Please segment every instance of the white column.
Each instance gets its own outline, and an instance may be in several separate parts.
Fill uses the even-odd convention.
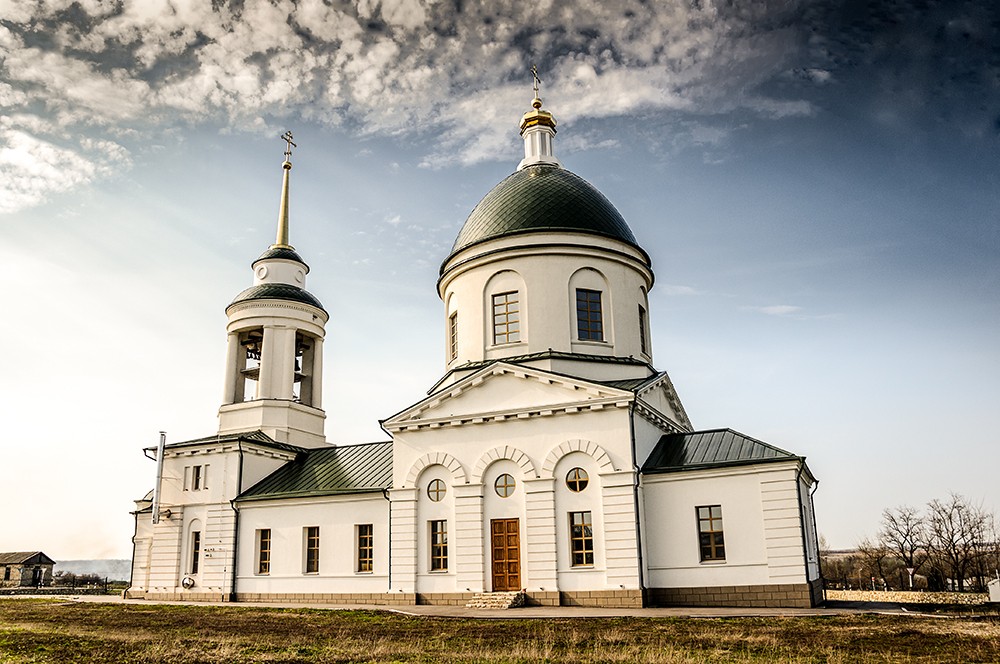
[[[314,346],[313,353],[313,360],[311,370],[312,374],[311,379],[311,388],[312,392],[310,405],[318,409],[322,409],[323,355],[323,339],[316,337],[313,341]]]
[[[227,348],[227,354],[223,400],[223,404],[231,404],[237,401],[236,394],[237,390],[239,366],[239,353],[241,349],[238,332],[228,333]]]
[[[454,485],[456,534],[455,543],[456,576],[457,590],[462,593],[467,588],[473,592],[482,592],[485,588],[485,565],[483,488],[483,484]]]
[[[525,532],[526,542],[525,571],[522,584],[530,589],[542,589],[546,591],[558,591],[556,537],[555,492],[555,480],[551,478],[525,479],[526,517]]]
[[[281,354],[276,363],[277,380],[274,397],[281,399],[292,399],[294,395],[294,383],[296,330],[292,328],[282,328],[276,331],[280,333],[280,344]]]
[[[265,399],[274,398],[274,396],[272,384],[274,380],[275,366],[273,357],[276,351],[275,344],[275,329],[271,326],[265,326],[263,329],[263,335],[259,373],[256,395],[256,399]]]
[[[390,555],[391,593],[403,592],[408,593],[415,593],[417,566],[417,489],[390,489],[390,518],[391,540]]]

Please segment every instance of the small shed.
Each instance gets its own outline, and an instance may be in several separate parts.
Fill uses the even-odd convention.
[[[0,570],[3,574],[0,578],[0,587],[39,587],[51,585],[53,576],[53,568],[56,562],[41,551],[32,552],[0,552]]]

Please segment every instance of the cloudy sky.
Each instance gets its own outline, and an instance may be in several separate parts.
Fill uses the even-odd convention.
[[[0,0],[0,263],[9,274],[2,298],[0,408],[6,429],[0,448],[0,550],[44,550],[56,559],[131,556],[131,503],[152,487],[155,467],[141,455],[163,429],[173,441],[215,433],[224,359],[224,306],[253,279],[248,264],[273,241],[286,128],[296,136],[291,205],[291,241],[313,268],[308,286],[330,310],[325,379],[328,437],[337,444],[386,439],[377,422],[418,399],[443,372],[443,315],[434,289],[437,272],[468,212],[522,157],[516,125],[531,100],[530,63],[538,63],[546,107],[560,122],[555,151],[566,166],[598,186],[620,210],[655,263],[651,316],[656,365],[669,371],[696,428],[730,427],[803,455],[821,481],[816,497],[820,532],[836,547],[848,547],[876,530],[882,507],[924,503],[953,491],[1000,509],[1000,53],[1000,13],[991,2],[643,2],[532,2],[197,0]]]

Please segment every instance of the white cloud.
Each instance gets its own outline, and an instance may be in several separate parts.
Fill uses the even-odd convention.
[[[240,4],[218,4],[189,0],[127,0],[119,5],[90,0],[77,4],[80,19],[72,23],[63,17],[70,0],[3,5],[6,27],[0,25],[0,106],[25,108],[54,124],[50,133],[35,136],[73,152],[81,134],[99,140],[146,139],[180,123],[216,122],[236,131],[261,131],[290,115],[332,125],[346,124],[362,134],[438,134],[421,165],[470,164],[510,153],[518,114],[530,101],[529,60],[542,65],[542,97],[561,123],[646,111],[717,115],[743,111],[772,118],[811,114],[815,111],[807,101],[761,94],[759,85],[787,70],[801,46],[794,31],[769,20],[769,8],[721,9],[711,2],[695,5],[639,2],[518,3],[502,0],[484,6],[469,2],[457,13],[451,4],[427,0],[368,0],[332,7],[321,0],[247,0]],[[726,132],[706,129],[679,137],[696,145],[718,145]],[[613,148],[615,144],[581,136],[565,145],[570,150]],[[39,31],[53,35],[50,44],[31,37]],[[826,70],[807,70],[818,80]],[[81,164],[90,160],[80,151]]]
[[[791,305],[767,305],[769,306],[749,307],[744,307],[744,309],[761,313],[768,315],[779,316],[786,316],[792,314],[796,314],[802,311],[802,307]]]
[[[78,150],[63,148],[17,129],[8,128],[3,121],[0,125],[0,213],[9,213],[44,202],[49,195],[67,191],[92,181],[95,176],[110,173],[110,162],[122,160],[122,156],[109,141],[100,141],[92,144],[79,146]],[[86,154],[88,150],[96,150],[99,154],[96,159],[88,158]]]
[[[658,287],[659,290],[669,296],[681,296],[698,294],[701,292],[690,286],[667,284]]]

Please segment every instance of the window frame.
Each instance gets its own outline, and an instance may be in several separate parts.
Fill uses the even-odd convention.
[[[491,307],[492,335],[493,345],[503,345],[521,342],[521,299],[519,290],[491,294]],[[498,323],[498,317],[502,317],[503,321]],[[513,310],[510,305],[514,305]]]
[[[603,292],[598,290],[577,287],[576,291],[577,341],[602,342],[606,341],[603,322]]]
[[[426,490],[426,494],[430,501],[435,503],[443,501],[445,496],[447,495],[447,485],[442,479],[436,478],[428,482]]]
[[[588,487],[590,482],[589,475],[586,470],[578,466],[570,469],[567,473],[565,480],[566,485],[569,490],[575,493],[579,493],[583,491]]]
[[[358,524],[356,527],[356,573],[373,573],[374,569],[374,531],[373,524]]]
[[[270,528],[262,528],[257,530],[257,568],[256,575],[269,575],[271,562],[271,549],[272,541]]]
[[[595,567],[595,554],[593,530],[593,513],[589,510],[569,512],[568,517],[569,522],[570,562],[572,568],[580,568]],[[579,556],[580,562],[577,562]]]
[[[448,571],[448,557],[447,522],[446,518],[437,520],[431,520],[428,522],[429,544],[429,562],[428,567],[430,572],[439,573]]]
[[[695,506],[695,512],[697,523],[698,542],[700,562],[705,563],[718,563],[726,561],[726,557],[724,533],[724,526],[721,504]],[[703,510],[707,510],[707,516],[703,516]],[[718,530],[714,529],[717,524]],[[708,528],[704,529],[703,524]]]
[[[458,312],[456,311],[449,316],[449,362],[456,360],[458,356]]]
[[[320,570],[320,530],[319,526],[308,526],[303,528],[304,542],[304,549],[303,574],[319,574]]]
[[[188,566],[189,572],[191,575],[199,574],[200,567],[201,541],[201,531],[192,531],[190,539],[190,557]]]
[[[640,352],[644,355],[649,356],[649,345],[647,336],[648,322],[648,313],[641,303],[638,306],[638,319],[640,339]]]
[[[512,496],[516,490],[517,483],[514,477],[509,473],[502,473],[494,480],[494,492],[501,498],[508,498]],[[504,483],[500,484],[500,479],[504,479]],[[503,487],[504,493],[500,492]]]

